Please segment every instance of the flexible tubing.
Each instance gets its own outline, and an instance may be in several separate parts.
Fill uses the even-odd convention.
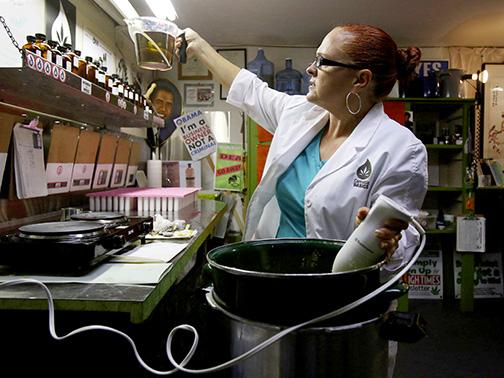
[[[197,331],[193,326],[185,324],[180,325],[172,329],[168,336],[166,343],[166,352],[169,360],[175,368],[167,371],[160,371],[152,368],[143,361],[137,349],[135,342],[125,333],[114,328],[101,325],[91,325],[78,328],[62,336],[58,336],[55,329],[55,320],[54,301],[51,293],[48,287],[43,283],[37,280],[31,279],[16,279],[7,281],[0,283],[0,286],[10,286],[22,284],[34,284],[40,286],[45,292],[47,297],[49,317],[49,331],[51,336],[57,340],[63,340],[79,333],[94,330],[99,330],[111,332],[119,335],[123,337],[129,342],[140,365],[148,371],[154,374],[161,375],[170,375],[180,370],[181,371],[192,374],[202,374],[220,371],[229,367],[250,357],[271,345],[283,337],[299,329],[331,318],[342,314],[358,306],[374,297],[387,289],[391,286],[403,275],[408,271],[420,255],[424,247],[426,239],[425,234],[423,230],[416,220],[412,219],[411,221],[420,234],[421,239],[420,244],[416,252],[407,264],[394,276],[385,283],[373,291],[355,301],[344,306],[334,311],[315,318],[283,330],[244,353],[224,363],[208,368],[195,370],[184,368],[194,355],[199,341],[199,335]],[[192,346],[185,357],[180,363],[176,362],[172,354],[172,341],[175,335],[180,330],[185,330],[193,333],[194,337]],[[234,315],[221,308],[222,312],[229,316]]]

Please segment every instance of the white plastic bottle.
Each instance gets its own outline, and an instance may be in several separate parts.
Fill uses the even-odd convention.
[[[335,258],[332,269],[333,273],[358,269],[373,265],[377,263],[383,259],[384,251],[380,246],[380,240],[375,234],[375,230],[382,227],[388,219],[399,219],[409,223],[412,217],[407,210],[386,196],[380,195],[373,205],[366,217],[353,232],[338,253]]]

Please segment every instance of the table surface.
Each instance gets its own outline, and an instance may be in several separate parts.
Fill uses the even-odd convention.
[[[129,313],[131,323],[140,323],[146,320],[169,289],[186,275],[194,264],[197,252],[211,234],[214,228],[226,210],[226,206],[223,202],[208,200],[196,200],[194,207],[189,207],[164,215],[170,219],[182,219],[191,224],[191,228],[195,229],[199,232],[189,241],[189,245],[172,261],[173,265],[169,272],[155,285],[94,284],[46,284],[53,295],[55,310]],[[42,310],[47,309],[47,298],[42,288],[34,284],[24,284],[0,288],[0,309],[23,310]]]

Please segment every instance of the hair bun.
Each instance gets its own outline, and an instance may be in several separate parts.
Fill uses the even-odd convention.
[[[417,47],[409,47],[406,49],[397,49],[397,69],[399,78],[404,77],[408,77],[412,75],[415,69],[421,58],[421,50]]]

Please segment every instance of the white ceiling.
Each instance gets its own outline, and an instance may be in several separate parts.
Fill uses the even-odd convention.
[[[373,24],[389,32],[400,46],[414,45],[422,47],[433,46],[504,46],[504,0],[372,0],[233,0],[172,0],[179,16],[176,22],[180,27],[192,27],[214,45],[223,46],[231,45],[272,46],[317,46],[325,34],[336,24],[352,22]],[[135,6],[142,9],[144,0],[132,0]]]

